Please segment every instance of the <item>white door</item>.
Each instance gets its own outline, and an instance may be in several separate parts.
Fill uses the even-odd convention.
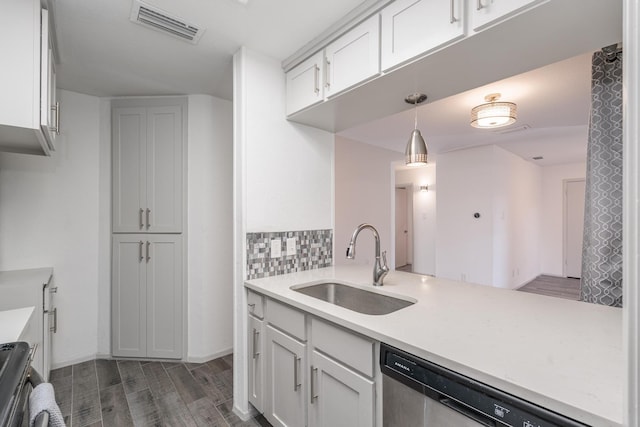
[[[570,181],[565,181],[565,190],[564,194],[565,200],[565,214],[564,229],[565,227],[564,264],[565,268],[564,275],[567,277],[581,278],[584,217],[585,193],[585,180],[572,180]]]
[[[396,0],[381,11],[382,26],[381,37],[381,58],[382,70],[386,71],[416,57],[424,55],[433,50],[465,36],[463,0]]]
[[[396,268],[404,266],[407,264],[408,246],[408,232],[407,209],[407,188],[396,188],[395,193],[395,266]]]
[[[145,260],[147,271],[146,277],[147,331],[147,357],[178,359],[182,357],[182,255],[182,236],[168,234],[166,235],[146,235],[145,250]]]
[[[378,15],[374,15],[326,47],[325,52],[325,96],[330,97],[353,86],[379,74],[380,69],[379,65],[380,51],[379,47],[380,21]]]
[[[267,387],[265,394],[267,408],[265,414],[268,421],[275,427],[292,427],[305,426],[305,368],[306,364],[305,359],[306,345],[268,325],[267,330]]]
[[[112,280],[112,351],[114,356],[131,357],[146,357],[146,280],[145,245],[146,236],[138,234],[113,235]]]
[[[323,90],[324,72],[325,67],[323,67],[324,55],[323,51],[316,54],[291,70],[286,75],[286,113],[289,115],[322,101],[324,94]]]
[[[310,427],[368,427],[374,425],[374,382],[360,375],[331,359],[314,350],[312,356],[310,387],[311,394],[310,401]]]
[[[113,201],[112,207],[113,225],[113,232],[140,232],[145,231],[144,210],[146,206],[146,158],[147,120],[145,108],[138,107],[126,108],[114,108],[112,115],[112,135],[113,145],[112,149]]]
[[[146,176],[146,193],[145,222],[147,231],[157,233],[182,232],[182,202],[183,186],[182,182],[183,122],[182,105],[171,106],[153,107],[147,109]]]

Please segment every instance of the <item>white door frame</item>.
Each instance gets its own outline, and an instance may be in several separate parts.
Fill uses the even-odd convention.
[[[586,182],[586,178],[574,178],[572,179],[564,179],[563,182],[563,255],[562,266],[563,276],[567,277],[568,240],[568,228],[569,220],[568,216],[569,212],[568,199],[568,184],[574,182]]]

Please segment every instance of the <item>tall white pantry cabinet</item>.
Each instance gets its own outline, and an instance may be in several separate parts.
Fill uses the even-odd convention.
[[[183,247],[184,189],[187,101],[185,97],[116,99],[112,101],[112,338],[112,355],[118,357],[179,359],[183,357]]]

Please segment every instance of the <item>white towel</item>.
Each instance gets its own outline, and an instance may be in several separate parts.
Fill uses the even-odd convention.
[[[37,415],[44,411],[49,412],[49,426],[54,427],[66,427],[63,417],[55,399],[54,390],[52,384],[48,383],[42,383],[34,388],[29,398],[29,426],[33,427]]]

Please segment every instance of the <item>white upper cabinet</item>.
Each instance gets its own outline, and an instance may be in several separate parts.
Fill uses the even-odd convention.
[[[476,32],[500,21],[508,18],[531,7],[547,2],[549,0],[468,0],[468,7],[471,24],[471,28]]]
[[[349,88],[378,75],[380,71],[380,16],[376,14],[359,25],[326,47],[325,52],[325,98],[331,97]]]
[[[186,112],[186,101],[181,98],[168,98],[164,99],[118,100],[112,102],[112,133],[113,153],[112,157],[113,199],[113,232],[118,233],[144,232],[153,233],[178,233],[182,231],[183,206],[183,151],[185,136],[184,124]]]
[[[323,58],[323,52],[319,52],[314,55],[286,73],[286,114],[289,115],[322,101],[324,97],[323,88],[324,75]]]
[[[47,155],[54,149],[54,140],[58,130],[56,126],[59,122],[55,101],[55,77],[49,74],[54,72],[52,53],[53,49],[49,35],[49,16],[47,11],[41,8],[41,0],[3,0],[0,4],[0,49],[6,62],[0,68],[0,146],[0,150],[21,153]]]
[[[399,0],[392,3],[381,11],[382,23],[382,30],[381,41],[382,51],[381,56],[382,70],[386,71],[414,58],[426,54],[435,49],[459,39],[465,36],[465,17],[463,0]]]

